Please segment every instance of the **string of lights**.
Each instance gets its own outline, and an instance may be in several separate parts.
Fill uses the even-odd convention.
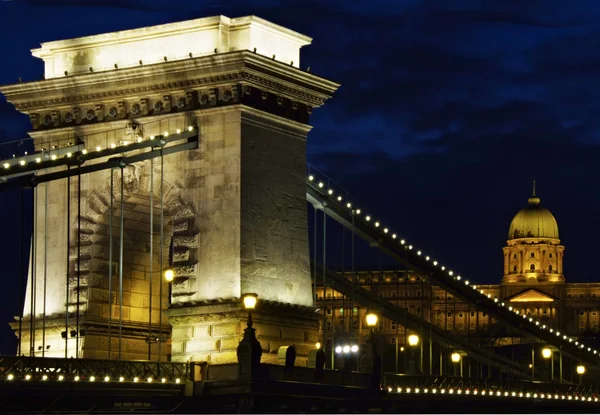
[[[353,201],[346,199],[341,195],[336,195],[335,190],[324,183],[329,181],[325,177],[318,179],[313,172],[307,176],[307,184],[311,186],[330,202],[336,203],[341,207],[346,209],[348,213],[357,218],[362,218],[363,221],[372,225],[377,230],[382,233],[381,237],[386,237],[398,242],[404,248],[414,253],[431,266],[443,272],[442,275],[448,280],[462,283],[465,287],[469,287],[486,299],[491,300],[496,307],[503,310],[507,310],[523,317],[524,323],[546,331],[555,335],[558,341],[574,345],[582,351],[586,351],[593,355],[598,356],[598,350],[580,342],[575,338],[570,337],[537,321],[495,297],[474,285],[468,280],[459,275],[422,251],[416,248],[405,239],[402,238],[396,233],[368,214],[362,211],[361,208],[354,206]]]

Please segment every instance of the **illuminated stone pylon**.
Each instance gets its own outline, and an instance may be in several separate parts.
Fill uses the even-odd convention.
[[[2,87],[1,92],[20,111],[30,115],[36,151],[80,145],[92,151],[186,128],[191,125],[198,129],[199,149],[165,156],[163,202],[166,240],[159,246],[160,194],[160,161],[137,163],[124,169],[125,233],[122,359],[147,359],[149,342],[159,330],[157,317],[165,309],[162,355],[170,354],[175,361],[233,362],[245,319],[239,299],[244,291],[257,293],[260,301],[254,316],[257,335],[266,351],[262,361],[275,360],[278,347],[294,342],[301,357],[317,339],[318,320],[313,310],[309,263],[305,187],[305,160],[309,115],[336,91],[339,85],[299,69],[300,48],[311,43],[307,37],[254,16],[235,18],[217,16],[145,28],[46,43],[32,52],[45,63],[45,80]],[[28,354],[32,283],[35,294],[36,335],[35,355],[64,356],[66,347],[60,332],[75,330],[77,303],[80,311],[80,357],[108,358],[108,315],[112,313],[111,358],[116,358],[116,330],[119,309],[116,280],[112,280],[113,296],[108,293],[108,270],[112,265],[116,277],[119,228],[120,170],[116,169],[112,195],[108,170],[86,175],[81,178],[81,221],[77,216],[77,177],[71,179],[71,216],[67,227],[66,179],[48,183],[48,210],[45,183],[37,188],[35,269],[28,281],[22,336],[22,352]],[[170,299],[168,285],[163,285],[164,297],[159,300],[161,252],[164,265],[171,259],[175,275]],[[109,231],[110,199],[114,199],[113,256],[109,263]],[[150,194],[154,200],[153,257],[149,255]],[[42,313],[45,308],[47,350],[37,351],[42,344]],[[152,266],[152,333],[149,337],[150,262]],[[67,356],[75,355],[75,343],[69,333]],[[151,359],[158,358],[157,344],[151,345]],[[70,314],[65,331],[65,306]],[[67,228],[71,239],[67,247]]]

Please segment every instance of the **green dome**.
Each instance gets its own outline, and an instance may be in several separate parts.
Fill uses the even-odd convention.
[[[528,199],[528,206],[517,213],[510,224],[508,239],[531,238],[548,238],[559,239],[558,226],[556,220],[550,211],[540,205],[540,200],[535,194]]]

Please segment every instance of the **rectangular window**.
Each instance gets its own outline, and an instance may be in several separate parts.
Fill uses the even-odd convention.
[[[339,315],[342,315],[343,317],[344,313],[344,308],[340,308],[339,311]]]
[[[391,325],[391,330],[396,330],[397,326],[396,322],[392,322]]]
[[[458,317],[461,318],[463,318],[463,313],[459,313]]]
[[[391,338],[391,343],[394,344],[396,344],[396,338],[394,337]]]
[[[384,330],[384,322],[382,321],[380,321],[379,326],[379,330]]]
[[[470,312],[470,317],[475,317],[475,312],[471,311],[473,312]]]
[[[353,314],[356,315],[358,314],[358,310],[355,306],[353,309]]]
[[[585,312],[583,311],[579,311],[579,315],[582,316],[586,315],[585,314]]]
[[[448,317],[452,317],[452,313],[450,312],[448,312],[447,315]]]
[[[327,294],[327,299],[331,299],[332,295],[330,292],[328,293]]]

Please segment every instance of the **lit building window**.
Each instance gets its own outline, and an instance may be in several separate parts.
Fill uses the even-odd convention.
[[[530,266],[530,271],[535,271],[535,266],[536,265],[532,264]]]
[[[553,254],[551,253],[549,253],[549,258],[552,258],[553,256]]]
[[[530,255],[531,258],[534,258],[535,256],[536,255],[532,252]]]
[[[553,269],[552,265],[549,265],[549,270],[551,273]]]

